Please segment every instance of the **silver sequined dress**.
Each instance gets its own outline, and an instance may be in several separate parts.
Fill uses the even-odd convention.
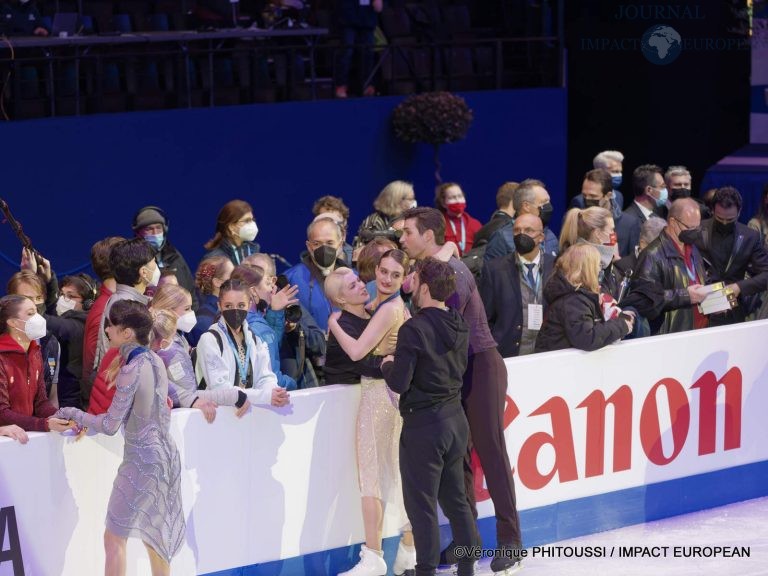
[[[185,523],[181,499],[181,466],[178,451],[170,433],[170,410],[167,403],[168,381],[163,361],[154,352],[142,351],[121,368],[116,380],[116,393],[109,409],[105,414],[91,415],[74,408],[63,408],[56,413],[58,417],[72,419],[80,425],[101,433],[113,435],[124,425],[124,456],[113,485],[107,511],[106,528],[119,537],[137,537],[150,546],[168,563],[180,548],[185,538]],[[122,358],[127,358],[136,345],[124,345],[120,350]]]

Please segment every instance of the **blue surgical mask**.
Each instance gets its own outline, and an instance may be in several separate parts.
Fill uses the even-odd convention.
[[[612,173],[611,175],[612,181],[612,185],[613,189],[617,189],[621,186],[622,182],[622,173]]]
[[[152,235],[147,235],[143,237],[155,250],[160,250],[163,244],[164,240],[164,233]]]
[[[659,192],[659,196],[656,200],[656,205],[659,207],[665,206],[668,199],[668,191],[666,187],[662,188],[661,188]]]

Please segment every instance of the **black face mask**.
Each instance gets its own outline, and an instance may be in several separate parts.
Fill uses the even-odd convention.
[[[599,207],[600,205],[600,200],[598,199],[588,199],[584,198],[584,204],[585,208],[594,207]]]
[[[314,262],[321,268],[330,268],[335,262],[337,258],[337,249],[327,245],[322,245],[314,250],[312,254]]]
[[[695,228],[693,229],[682,230],[678,235],[679,240],[684,244],[689,245],[694,245],[699,239],[701,235],[701,231],[700,228]]]
[[[735,222],[723,223],[715,219],[713,225],[713,230],[717,233],[721,235],[728,235],[732,234],[735,228]]]
[[[223,311],[222,312],[222,316],[227,324],[231,329],[235,330],[241,327],[246,318],[247,314],[247,310],[241,309],[228,309]]]
[[[670,189],[669,192],[670,196],[670,200],[672,201],[683,198],[687,198],[691,197],[691,190],[683,188],[681,189]]]
[[[519,254],[525,254],[529,253],[534,250],[536,245],[535,240],[526,234],[520,233],[513,237],[514,244],[516,249]]]
[[[542,221],[543,225],[546,227],[551,218],[553,212],[553,208],[550,202],[548,202],[539,207],[540,212],[539,216]]]

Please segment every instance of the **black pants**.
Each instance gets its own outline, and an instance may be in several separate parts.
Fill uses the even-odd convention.
[[[466,452],[468,437],[468,426],[466,418],[460,406],[456,405],[442,409],[442,418],[412,425],[405,420],[400,440],[400,466],[405,507],[413,530],[417,559],[416,576],[433,576],[438,565],[441,550],[437,506],[438,502],[450,523],[455,543],[459,546],[470,546],[474,544],[475,523],[464,492],[463,469],[463,459]]]
[[[505,364],[497,348],[470,355],[468,366],[464,375],[463,402],[470,429],[470,441],[464,464],[465,492],[475,519],[477,514],[474,490],[474,476],[471,468],[470,451],[474,445],[483,469],[491,499],[494,505],[497,524],[497,543],[519,546],[522,541],[514,484],[504,436],[503,417],[507,386],[507,373]]]

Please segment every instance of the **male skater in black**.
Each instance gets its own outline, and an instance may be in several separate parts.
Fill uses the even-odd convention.
[[[450,522],[456,546],[474,546],[474,519],[464,491],[463,462],[468,440],[468,425],[461,403],[462,376],[467,366],[469,332],[460,314],[445,305],[445,299],[455,291],[455,274],[449,265],[430,257],[417,263],[412,301],[418,312],[400,328],[395,354],[384,359],[382,369],[387,385],[400,395],[399,408],[404,421],[400,441],[400,468],[405,506],[412,527],[416,550],[415,576],[433,576],[440,561],[440,538],[437,509],[437,501]],[[474,575],[474,560],[468,550],[458,562],[458,576]]]
[[[470,429],[470,446],[477,451],[495,511],[498,552],[490,564],[493,573],[509,575],[520,569],[520,558],[517,553],[522,547],[519,517],[516,505],[514,482],[504,436],[503,416],[507,389],[507,374],[506,367],[489,329],[486,314],[472,274],[460,260],[451,257],[448,263],[456,274],[456,292],[449,297],[446,304],[461,313],[469,329],[470,339],[468,366],[463,378],[462,400]],[[419,207],[407,210],[402,215],[405,221],[400,243],[410,257],[417,260],[436,255],[444,243],[445,223],[443,215],[434,208]],[[474,479],[468,451],[465,459],[464,470],[465,492],[474,517],[477,518],[474,490]],[[445,551],[445,563],[456,564],[453,542]]]

